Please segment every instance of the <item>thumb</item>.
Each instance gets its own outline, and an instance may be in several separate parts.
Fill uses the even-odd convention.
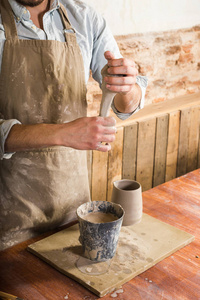
[[[115,58],[114,53],[110,51],[106,51],[104,54],[104,57],[108,60],[114,59]]]

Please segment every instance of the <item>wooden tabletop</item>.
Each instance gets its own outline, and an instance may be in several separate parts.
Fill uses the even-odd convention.
[[[146,300],[159,300],[163,299],[172,300],[196,300],[200,299],[200,169],[192,172],[156,187],[143,193],[144,212],[158,219],[174,226],[195,236],[195,240],[190,244],[162,261],[140,275],[134,278],[127,283],[123,285],[121,292],[115,297],[112,293],[105,296],[101,299]],[[58,300],[62,299],[77,300],[81,299],[86,300],[91,300],[98,299],[98,297],[73,280],[62,274],[26,250],[28,245],[48,235],[43,235],[20,244],[4,251],[0,252],[0,291],[6,292],[17,296],[25,300]]]

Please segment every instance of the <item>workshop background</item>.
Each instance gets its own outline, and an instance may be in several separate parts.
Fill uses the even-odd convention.
[[[148,84],[145,100],[145,107],[126,121],[117,120],[117,130],[116,139],[112,146],[112,150],[108,153],[103,153],[96,151],[88,151],[88,166],[92,200],[110,200],[114,181],[124,178],[140,181],[144,191],[196,169],[200,167],[200,44],[200,0],[150,0],[100,0],[84,0],[104,16],[118,44],[123,56],[132,58],[138,65],[139,73],[148,77]],[[98,115],[101,98],[101,90],[96,82],[91,77],[88,84],[88,116]]]
[[[195,93],[200,91],[200,0],[164,0],[160,1],[156,0],[142,0],[138,1],[134,0],[83,0],[87,3],[92,6],[103,15],[107,22],[118,43],[121,52],[124,57],[130,57],[135,60],[138,66],[140,74],[148,76],[149,80],[145,105],[165,101],[168,99],[187,94]],[[98,112],[101,95],[98,85],[92,80],[90,80],[88,86],[89,115],[94,115]]]

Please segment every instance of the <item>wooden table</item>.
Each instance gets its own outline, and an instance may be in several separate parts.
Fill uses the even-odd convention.
[[[162,299],[173,300],[196,300],[200,299],[200,169],[192,172],[156,187],[143,193],[144,208],[144,212],[152,216],[187,232],[195,236],[195,241],[183,248],[145,272],[123,285],[123,293],[118,294],[117,298],[114,298],[109,294],[100,299],[116,299],[130,300],[145,299],[158,300]],[[2,291],[16,295],[26,300],[49,300],[72,299],[77,300],[81,299],[90,300],[98,299],[99,298],[76,282],[60,273],[44,262],[27,251],[26,247],[30,244],[44,237],[44,236],[32,239],[4,251],[0,252],[0,291]]]

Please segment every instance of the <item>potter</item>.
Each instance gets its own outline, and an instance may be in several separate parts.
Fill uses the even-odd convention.
[[[142,189],[140,183],[133,180],[124,179],[116,181],[113,184],[113,189],[112,193],[111,202],[119,204],[122,206],[125,212],[125,215],[123,219],[123,223],[122,226],[127,226],[139,223],[141,221],[142,217],[143,206],[142,199]]]
[[[89,259],[97,262],[106,261],[114,257],[117,247],[119,234],[120,232],[124,214],[124,210],[120,205],[113,203],[105,201],[92,201],[81,205],[77,210],[77,215],[79,223],[80,236],[79,240],[82,245],[84,256]]]
[[[51,229],[55,229],[76,219],[76,210],[79,205],[90,200],[87,161],[87,150],[109,151],[116,134],[114,117],[106,117],[111,103],[116,116],[124,119],[129,117],[144,106],[144,96],[148,80],[143,76],[138,75],[138,69],[132,59],[122,57],[116,42],[103,17],[83,1],[69,0],[0,0],[0,137],[0,222],[1,226],[0,235],[0,251]],[[87,84],[91,74],[101,87],[103,82],[107,92],[112,93],[112,99],[105,97],[107,104],[101,116],[88,117]],[[106,66],[107,71],[102,79],[101,70]],[[123,78],[115,75],[126,75]]]

